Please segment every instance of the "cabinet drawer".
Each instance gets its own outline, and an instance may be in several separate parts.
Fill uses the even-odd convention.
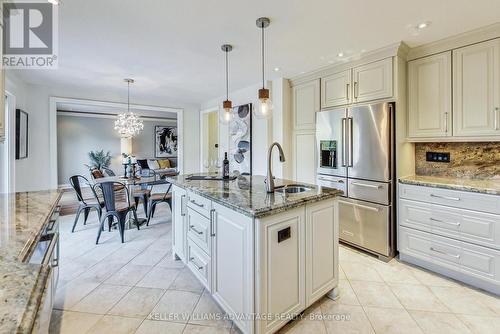
[[[445,189],[431,187],[400,184],[399,187],[399,196],[402,198],[407,199],[448,206],[496,214],[500,214],[500,196]]]
[[[463,241],[470,242],[478,245],[500,249],[500,216],[468,210],[466,210],[427,203],[400,199],[399,204],[399,225],[414,228],[419,230],[453,238]]]
[[[447,268],[456,272],[460,272],[470,277],[474,277],[478,279],[489,281],[495,284],[500,284],[500,251],[480,246],[474,245],[469,243],[414,230],[403,227],[399,229],[400,234],[399,239],[400,243],[399,248],[399,252],[418,258],[423,259],[443,268]],[[467,279],[463,277],[460,279]]]
[[[192,240],[188,239],[187,246],[187,265],[193,273],[208,290],[211,291],[211,258],[200,248],[195,244]]]
[[[210,217],[211,204],[210,200],[202,196],[196,194],[192,192],[188,192],[187,197],[188,195],[188,198],[187,205],[201,214],[208,218]]]
[[[202,215],[196,211],[188,207],[187,214],[187,221],[188,237],[192,239],[196,244],[208,254],[210,255],[210,220]]]
[[[369,181],[363,180],[349,179],[348,184],[348,193],[351,198],[373,202],[388,205],[390,204],[389,197],[390,199],[390,191],[388,183]]]

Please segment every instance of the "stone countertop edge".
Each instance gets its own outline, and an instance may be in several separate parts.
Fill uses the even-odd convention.
[[[203,191],[198,190],[196,187],[191,187],[183,182],[173,178],[168,178],[166,179],[174,185],[209,199],[214,202],[252,218],[261,218],[286,211],[286,210],[304,205],[307,203],[312,203],[337,197],[343,192],[339,190],[330,189],[330,191],[319,194],[315,194],[291,203],[277,206],[270,206],[262,210],[250,210],[242,208],[237,205],[220,199],[210,195]]]
[[[500,196],[500,180],[485,180],[465,179],[445,177],[424,176],[416,175],[407,176],[399,178],[399,182],[403,184],[423,186],[446,189],[463,191],[477,193]]]
[[[28,261],[34,250],[36,245],[40,239],[43,229],[47,224],[62,195],[62,191],[58,191],[58,195],[53,200],[46,216],[42,218],[40,226],[30,234],[22,248],[16,256],[9,259],[5,258],[4,266],[10,264],[18,268],[15,270],[10,270],[5,273],[1,273],[3,279],[8,279],[9,276],[17,282],[18,287],[6,287],[8,294],[0,306],[3,311],[1,323],[0,333],[31,333],[36,322],[38,309],[45,297],[45,289],[51,268],[48,266],[40,264],[30,264]],[[14,196],[17,194],[8,194]]]

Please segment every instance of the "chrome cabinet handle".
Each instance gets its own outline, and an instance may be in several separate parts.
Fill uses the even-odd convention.
[[[194,257],[190,257],[189,261],[190,259],[190,263],[191,261],[197,268],[198,266],[198,270],[202,270],[204,267],[199,265],[195,260],[194,262],[195,258]]]
[[[214,229],[215,213],[215,209],[212,209],[210,212],[210,235],[211,237],[215,237]]]
[[[185,209],[185,203],[184,201],[186,197],[186,195],[182,195],[181,198],[181,204],[180,202],[181,208],[181,216],[186,216]]]
[[[200,204],[198,203],[194,200],[190,200],[191,203],[196,205],[197,206],[201,208],[204,208],[204,204]]]
[[[380,211],[380,209],[375,207],[372,207],[364,205],[347,202],[343,201],[339,201],[339,203],[341,203],[347,205],[364,209],[371,211],[378,212]]]
[[[499,117],[500,119],[499,115],[500,109],[499,107],[496,107],[495,110],[494,120],[495,124],[495,130],[499,130],[500,125],[499,124]]]
[[[349,167],[353,167],[353,119],[352,117],[350,118],[349,119],[349,157]]]
[[[351,232],[346,230],[342,230],[342,233],[350,236],[354,236],[354,233]]]
[[[357,99],[358,97],[358,92],[359,94],[358,89],[359,89],[358,86],[358,82],[355,81],[354,84],[354,98]]]
[[[318,180],[330,182],[343,183],[344,183],[344,180],[332,180],[320,177],[319,176]]]
[[[438,253],[455,258],[459,259],[460,257],[460,255],[452,254],[446,252],[435,248],[434,247],[430,247],[430,250],[434,252]]]
[[[383,187],[380,185],[373,185],[361,183],[356,182],[352,182],[351,184],[357,186],[364,187],[368,188],[377,189],[379,189]]]
[[[460,198],[456,197],[443,196],[441,195],[430,194],[431,197],[450,200],[456,201],[460,201]]]
[[[342,138],[343,142],[342,149],[342,166],[345,167],[347,167],[346,166],[347,156],[346,158],[347,151],[346,147],[347,143],[346,132],[346,118],[342,118]]]
[[[349,95],[349,89],[350,85],[348,82],[346,85],[346,95],[347,101],[349,101],[349,97],[350,93]]]
[[[204,233],[196,229],[194,225],[190,225],[190,229],[196,233],[200,235],[201,235],[203,234]]]
[[[445,129],[446,134],[448,131],[448,112],[446,112],[444,113]]]
[[[443,223],[455,226],[459,226],[462,224],[454,222],[449,222],[441,220],[434,218],[430,217],[432,218],[428,218],[432,221],[439,222],[439,223]]]

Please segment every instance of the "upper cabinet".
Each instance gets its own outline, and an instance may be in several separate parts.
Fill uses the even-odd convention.
[[[321,79],[321,104],[322,108],[328,108],[346,105],[351,103],[352,98],[352,94],[351,92],[352,88],[351,81],[352,83],[351,70],[346,70],[341,72],[325,77]]]
[[[451,115],[451,52],[444,53],[408,62],[408,86],[409,92],[408,96],[409,106],[408,129],[409,137],[445,137],[451,135],[450,123]]]
[[[479,43],[430,56],[408,61],[408,140],[413,141],[437,141],[446,139],[446,141],[463,141],[500,140],[500,39],[495,39]]]
[[[500,39],[490,41],[454,50],[453,55],[453,129],[455,136],[477,136],[500,135],[499,115],[500,109]]]
[[[324,109],[344,106],[349,104],[366,102],[393,97],[393,59],[392,57],[370,63],[339,72],[322,78],[321,81],[321,108]]]
[[[392,57],[383,60],[360,66],[353,69],[353,92],[354,102],[358,103],[393,97],[393,70]]]
[[[320,110],[320,87],[319,80],[314,80],[293,87],[293,92],[292,109],[293,113],[292,117],[294,130],[315,130],[315,113]]]

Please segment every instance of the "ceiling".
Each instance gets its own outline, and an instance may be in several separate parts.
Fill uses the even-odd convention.
[[[90,101],[77,101],[73,102],[58,102],[56,107],[58,111],[91,114],[111,114],[116,115],[127,111],[126,106],[118,105],[114,106],[110,105],[103,105]],[[149,117],[162,118],[177,119],[177,113],[160,110],[154,107],[150,107],[142,106],[138,108],[133,105],[130,106],[130,111],[140,116]]]
[[[230,54],[230,85],[233,90],[254,84],[260,80],[260,33],[255,24],[256,17],[269,16],[272,22],[267,31],[267,78],[289,77],[324,66],[337,59],[339,51],[348,56],[380,48],[403,40],[412,47],[500,21],[500,1],[496,0],[296,0],[139,0],[64,0],[59,10],[59,70],[22,70],[17,72],[23,80],[32,83],[65,88],[104,90],[126,97],[125,77],[133,77],[137,81],[131,89],[131,98],[160,98],[177,103],[199,103],[224,94],[224,55],[220,48],[222,43],[230,43],[235,47]],[[432,24],[415,35],[414,25],[429,20]]]

